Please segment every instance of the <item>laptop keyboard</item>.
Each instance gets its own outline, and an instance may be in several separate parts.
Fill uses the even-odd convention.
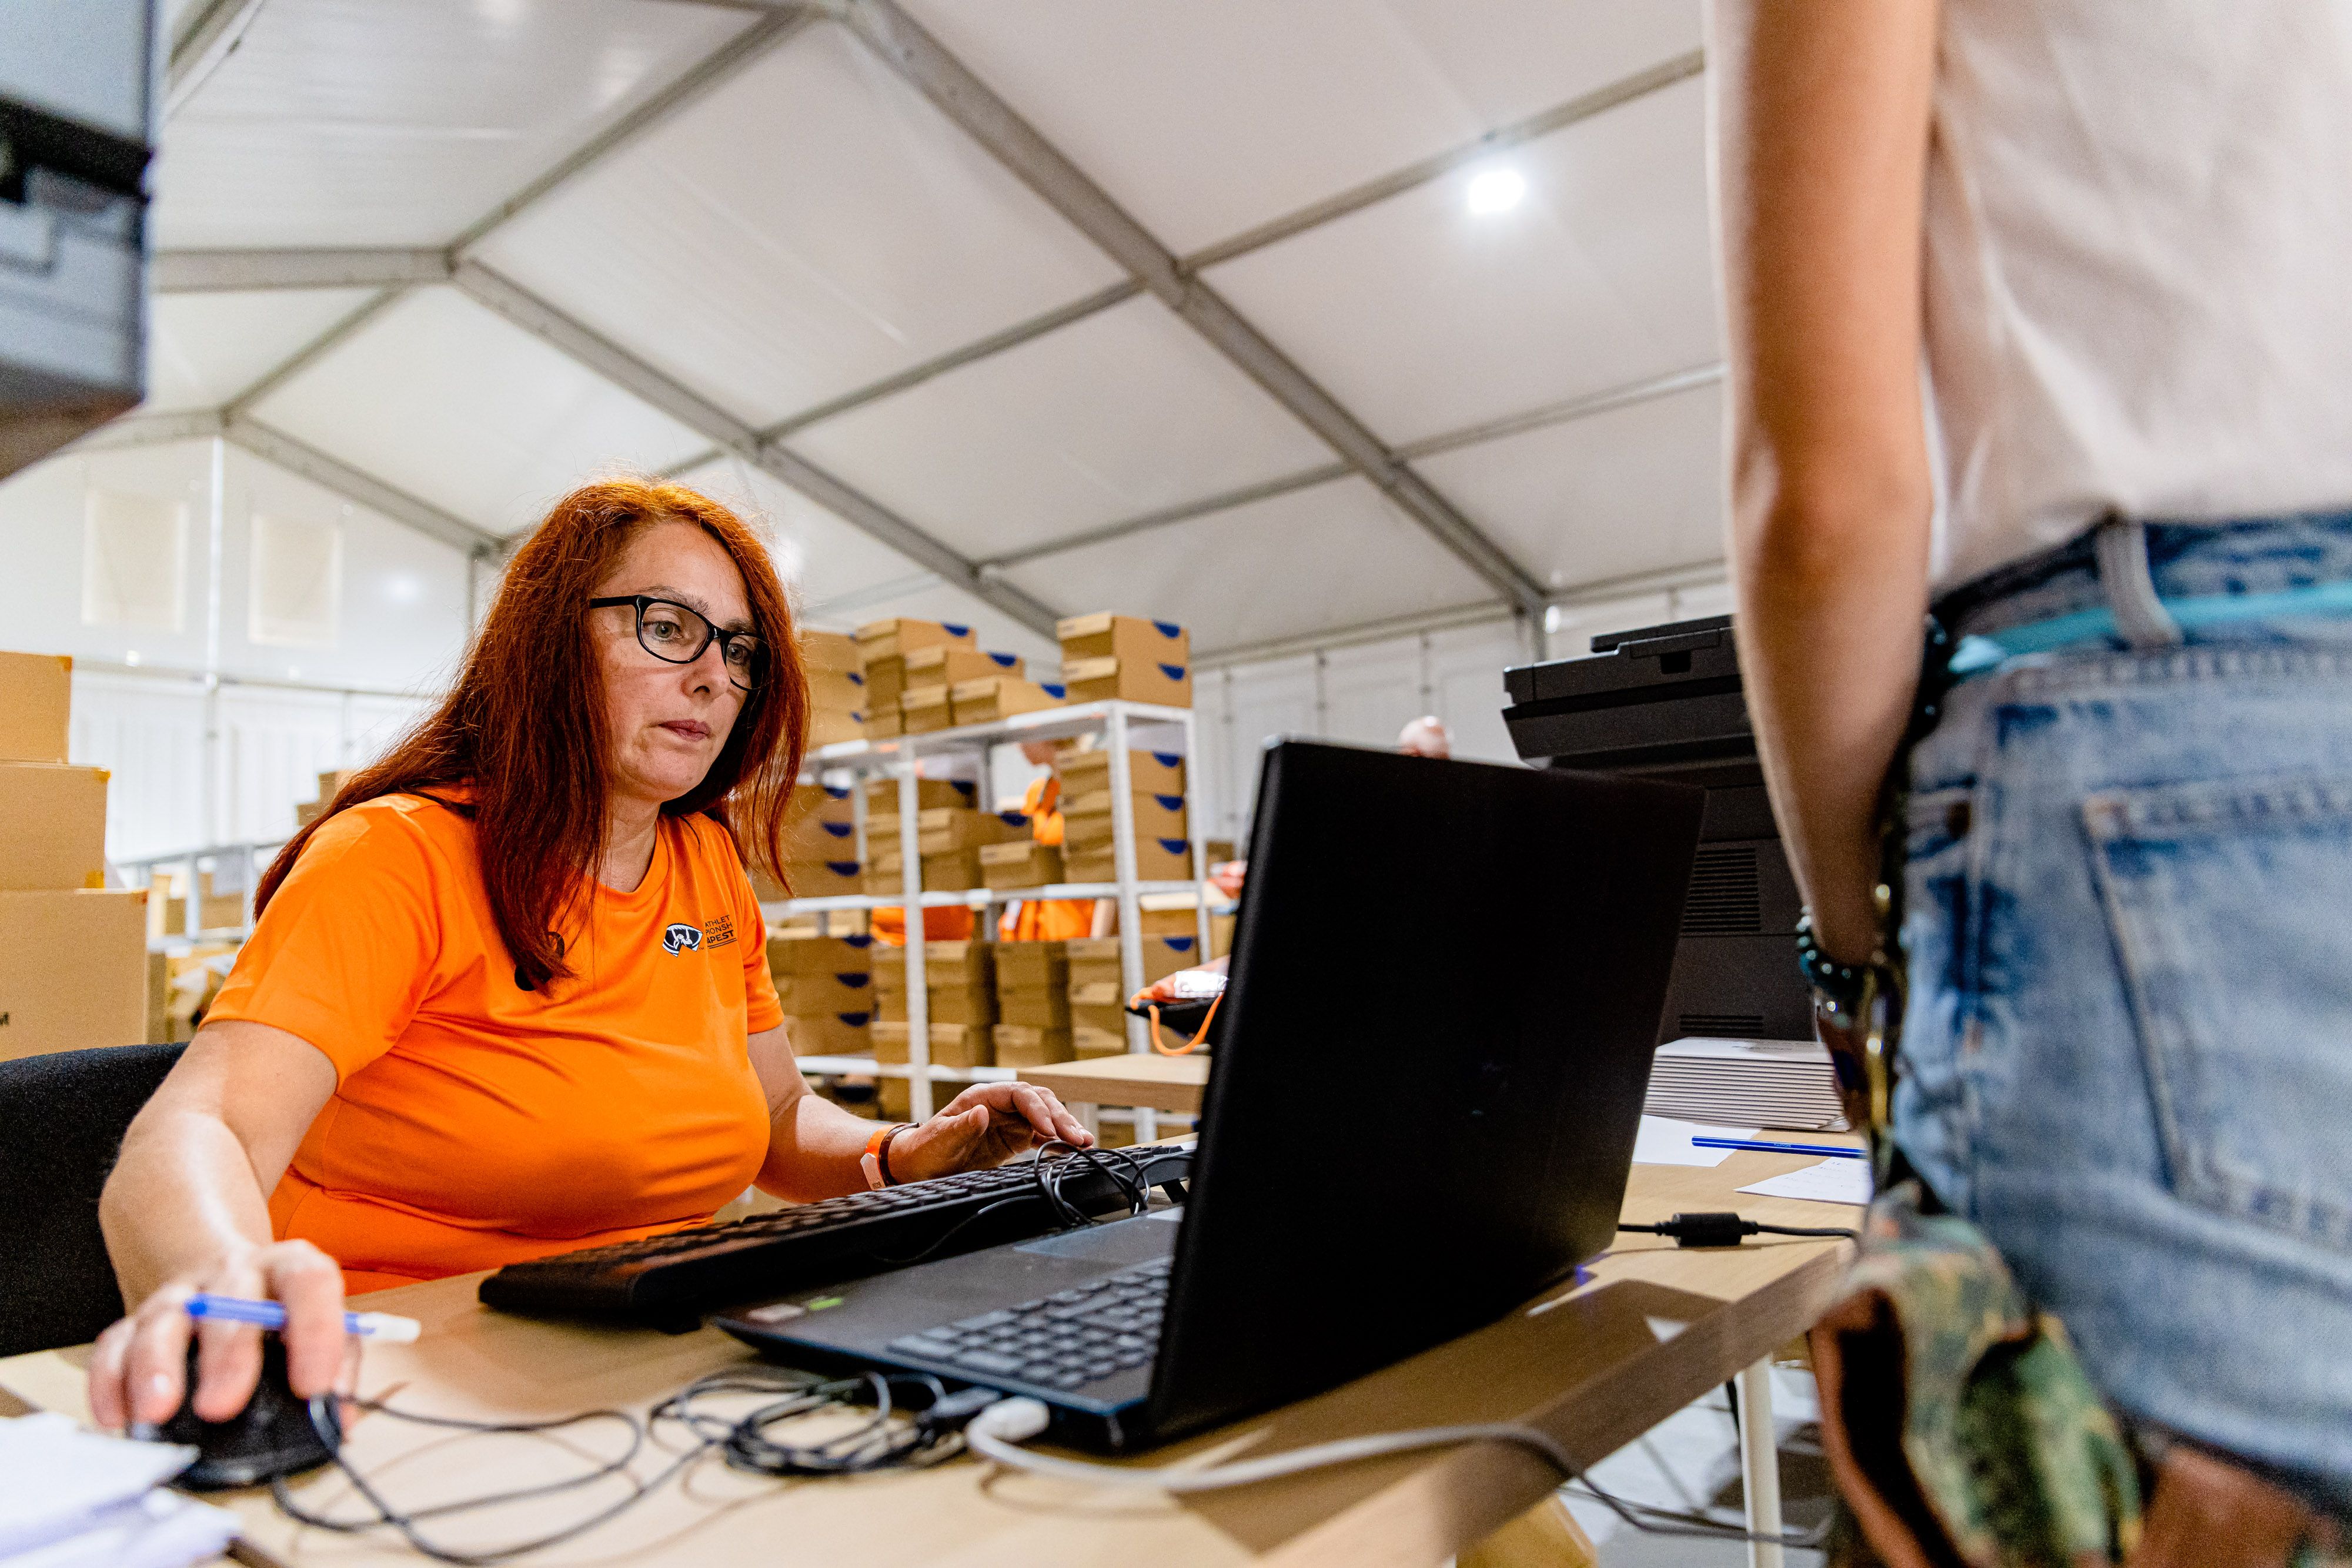
[[[1155,1354],[1166,1303],[1171,1259],[1160,1260],[1016,1306],[968,1317],[890,1342],[887,1350],[896,1354],[944,1364],[974,1381],[998,1377],[1067,1391],[1150,1362]]]

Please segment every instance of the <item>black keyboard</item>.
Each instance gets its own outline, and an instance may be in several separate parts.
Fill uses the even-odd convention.
[[[1150,1362],[1155,1355],[1166,1302],[1171,1259],[1163,1258],[1106,1278],[1010,1308],[969,1317],[891,1342],[887,1347],[894,1355],[931,1364],[954,1377],[982,1382],[997,1377],[1068,1392]]]
[[[525,1314],[629,1320],[678,1332],[695,1328],[708,1312],[918,1260],[948,1257],[1055,1230],[1065,1223],[1039,1189],[1034,1164],[1027,1161],[813,1202],[736,1220],[509,1265],[483,1281],[478,1294],[487,1306]],[[1088,1216],[1127,1207],[1126,1192],[1087,1160],[1057,1158],[1056,1187],[1064,1200]],[[1099,1152],[1101,1161],[1134,1179],[1126,1156],[1140,1158],[1150,1185],[1178,1183],[1189,1175],[1192,1145],[1186,1145]]]

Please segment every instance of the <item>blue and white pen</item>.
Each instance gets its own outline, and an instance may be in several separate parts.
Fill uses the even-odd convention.
[[[1717,1148],[1733,1150],[1812,1155],[1825,1157],[1864,1159],[1868,1157],[1866,1151],[1842,1146],[1694,1135],[1690,1141],[1695,1147]]]
[[[199,1292],[189,1300],[185,1308],[190,1317],[247,1323],[272,1330],[283,1330],[287,1315],[282,1304],[273,1301],[256,1301]],[[422,1328],[418,1320],[383,1312],[345,1312],[344,1326],[352,1334],[395,1343],[410,1343],[417,1339]]]

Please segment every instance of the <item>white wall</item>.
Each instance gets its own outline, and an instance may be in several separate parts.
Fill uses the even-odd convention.
[[[318,771],[370,760],[452,677],[467,632],[467,571],[464,554],[232,447],[223,451],[218,626],[219,727],[210,823],[200,814],[212,549],[213,444],[201,442],[57,456],[0,483],[0,648],[75,656],[72,760],[110,768],[109,854],[117,859],[215,843],[280,838],[292,831],[294,803],[312,798]],[[88,498],[93,488],[183,507],[178,627],[91,624],[85,619],[84,580]],[[340,613],[332,642],[299,646],[272,644],[251,638],[251,519],[256,513],[336,528],[341,537]]]

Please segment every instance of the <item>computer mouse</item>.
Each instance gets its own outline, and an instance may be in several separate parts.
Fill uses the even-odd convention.
[[[186,1396],[179,1411],[155,1432],[160,1440],[197,1446],[200,1456],[173,1484],[199,1491],[257,1486],[277,1477],[301,1473],[329,1461],[341,1439],[340,1412],[331,1396],[305,1402],[290,1388],[284,1343],[275,1333],[263,1333],[263,1367],[253,1396],[241,1412],[224,1422],[207,1422],[194,1415],[192,1399],[197,1375],[197,1347],[192,1340],[188,1352]]]

